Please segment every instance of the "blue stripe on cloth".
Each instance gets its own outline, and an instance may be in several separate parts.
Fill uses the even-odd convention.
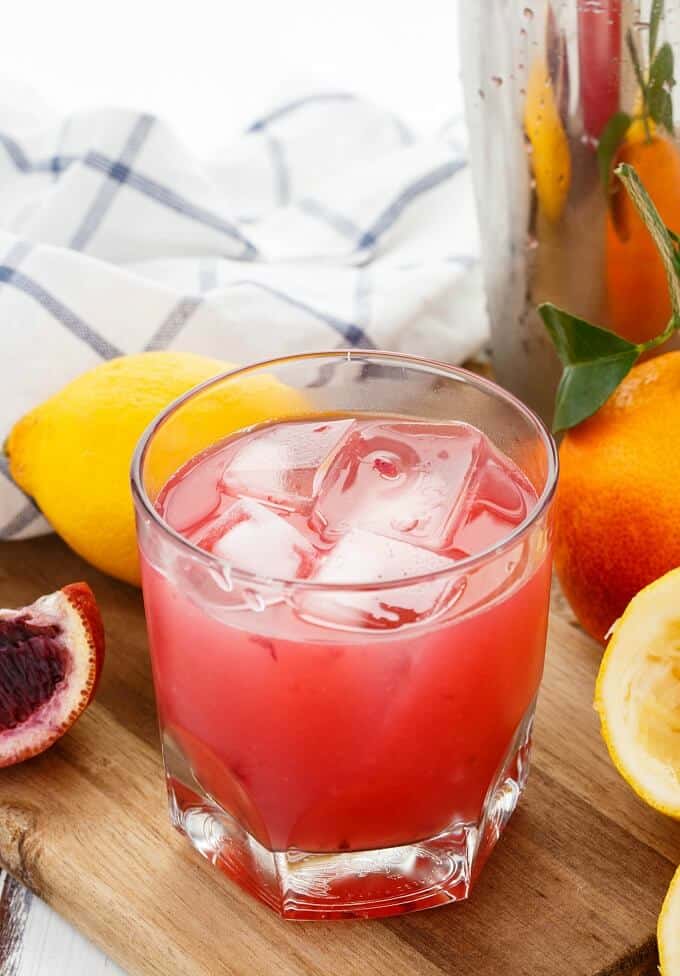
[[[0,539],[10,539],[17,535],[25,529],[33,522],[41,516],[41,512],[33,502],[29,500],[19,511],[2,526],[0,526]]]
[[[41,515],[40,511],[32,500],[21,490],[12,477],[9,470],[8,460],[4,454],[0,454],[0,471],[6,478],[18,491],[22,493],[27,500],[20,510],[13,516],[2,526],[0,526],[0,539],[7,539],[12,537],[20,532]]]
[[[450,255],[443,258],[443,261],[447,263],[456,263],[462,266],[466,271],[474,267],[479,263],[479,259],[471,255]]]
[[[76,250],[83,250],[92,238],[106,213],[110,208],[113,200],[130,171],[129,167],[139,152],[155,122],[155,118],[147,114],[139,115],[124,146],[119,159],[114,165],[120,172],[120,176],[115,180],[108,180],[100,187],[96,196],[71,240],[70,247]]]
[[[30,498],[23,493],[27,500],[22,507],[4,526],[0,526],[0,539],[13,537],[29,525],[40,515],[40,511]],[[33,243],[20,239],[11,246],[4,260],[15,269],[33,248]],[[14,481],[10,473],[7,457],[0,450],[0,471],[17,489],[21,491]]]
[[[17,142],[5,133],[0,132],[0,142],[15,165],[22,172],[50,172],[55,173],[60,172],[79,159],[78,155],[68,155],[58,154],[41,160],[31,161]]]
[[[370,322],[371,308],[371,294],[372,290],[371,271],[370,266],[363,266],[357,270],[354,299],[354,319],[365,331],[368,327]]]
[[[71,164],[82,160],[82,157],[75,155],[57,155],[41,160],[34,161],[30,165],[30,172],[51,172],[55,174],[59,174],[68,168]]]
[[[252,260],[257,256],[257,250],[241,233],[238,228],[215,213],[192,203],[168,187],[117,163],[112,162],[108,157],[96,152],[89,152],[83,161],[86,165],[104,172],[113,179],[121,182],[185,217],[195,220],[231,237],[243,245],[244,250],[241,259]]]
[[[66,136],[70,126],[70,118],[65,118],[60,127],[57,143],[58,154],[52,157],[50,161],[51,165],[50,167],[55,181],[57,180],[62,170],[61,161],[64,157],[60,150],[65,144]]]
[[[29,164],[28,172],[51,172],[56,176],[69,167],[73,163],[78,161],[82,158],[77,155],[68,155],[58,154],[48,158],[31,162]]]
[[[252,133],[261,131],[273,122],[299,109],[314,103],[334,101],[358,101],[357,96],[349,92],[330,92],[328,93],[320,93],[296,99],[276,108],[250,125],[245,132]]]
[[[278,206],[285,206],[290,202],[291,194],[291,184],[290,175],[283,146],[280,140],[269,134],[266,134],[266,142],[272,163],[274,179],[275,195]]]
[[[14,287],[33,298],[41,305],[56,319],[75,336],[87,344],[104,359],[109,359],[122,355],[122,351],[100,335],[83,320],[54,296],[31,278],[11,267],[6,265],[0,265],[0,282]]]
[[[4,258],[4,263],[16,269],[19,265],[33,249],[34,243],[19,238],[11,247]]]
[[[14,164],[16,168],[24,172],[30,171],[31,165],[28,158],[19,144],[11,137],[5,133],[0,133],[0,143],[3,147]]]
[[[354,297],[354,313],[355,323],[363,330],[365,336],[370,320],[370,297],[372,288],[370,267],[364,266],[357,270]],[[318,388],[326,385],[335,377],[338,361],[333,361],[329,363],[325,363],[320,367],[316,379],[306,385],[310,388]],[[363,344],[364,348],[375,348],[374,344],[369,340]],[[366,367],[362,367],[361,376],[363,378]]]
[[[337,362],[334,361],[329,363],[324,363],[319,367],[317,375],[315,379],[306,384],[306,388],[319,388],[327,385],[333,378],[336,372]]]
[[[186,296],[177,303],[147,343],[145,349],[149,351],[164,349],[175,339],[191,316],[203,302],[202,296]]]
[[[453,160],[424,175],[403,190],[378,217],[371,228],[365,232],[358,244],[357,250],[372,248],[386,231],[391,228],[412,201],[423,194],[435,188],[448,180],[467,165],[465,160]]]
[[[202,294],[218,287],[218,264],[216,258],[206,257],[199,261],[198,269],[199,289]]]
[[[391,115],[391,118],[403,145],[412,145],[415,141],[415,136],[407,125],[397,115]]]
[[[348,238],[356,244],[361,238],[363,233],[360,227],[349,218],[312,198],[303,198],[295,202],[296,207],[308,216],[318,219],[326,223],[342,236]]]
[[[263,283],[252,280],[244,279],[230,283],[230,287],[251,287],[260,290],[309,315],[326,324],[337,332],[353,347],[368,348],[375,348],[374,344],[358,325],[344,321],[328,313],[323,312],[277,289]]]

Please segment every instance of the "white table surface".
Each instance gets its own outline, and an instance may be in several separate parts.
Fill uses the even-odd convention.
[[[18,883],[4,874],[0,874],[0,976],[105,976],[124,976],[124,972],[38,898],[33,896]]]
[[[213,155],[284,89],[324,87],[352,89],[397,112],[417,132],[433,131],[463,108],[458,73],[457,4],[451,0],[419,0],[418,4],[395,5],[392,0],[349,0],[331,5],[313,0],[250,0],[246,5],[229,0],[194,0],[189,6],[169,5],[163,0],[121,0],[103,8],[90,0],[63,0],[58,4],[45,4],[43,0],[24,0],[3,12],[3,29],[0,33],[0,62],[4,76],[30,84],[39,95],[62,112],[103,104],[117,104],[155,112],[174,124],[185,140],[206,156]],[[120,969],[35,896],[0,872],[0,976],[125,976]]]

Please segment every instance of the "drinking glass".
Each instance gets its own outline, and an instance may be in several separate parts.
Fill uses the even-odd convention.
[[[244,368],[213,379],[173,403],[150,426],[138,446],[132,469],[145,604],[172,822],[205,858],[283,917],[305,919],[387,916],[465,899],[512,812],[526,781],[533,716],[544,660],[551,568],[551,505],[557,474],[555,444],[540,420],[518,400],[489,381],[464,370],[403,355],[360,351],[292,356]],[[477,427],[526,474],[538,498],[523,522],[494,546],[435,573],[388,583],[333,584],[270,578],[248,572],[192,545],[161,518],[155,504],[162,487],[181,465],[216,441],[249,425],[248,404],[261,413],[263,391],[275,383],[295,396],[281,398],[275,420],[331,415],[386,416],[433,422],[464,421]],[[396,589],[457,594],[425,620],[385,627],[357,626],[333,609],[368,599],[387,605]]]

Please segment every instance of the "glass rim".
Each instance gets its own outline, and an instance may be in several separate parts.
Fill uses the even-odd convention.
[[[259,585],[334,592],[381,591],[407,587],[449,577],[490,561],[510,549],[525,537],[548,508],[556,489],[559,467],[557,447],[554,438],[541,418],[519,399],[491,380],[462,367],[403,353],[375,350],[339,349],[293,354],[261,361],[226,371],[198,384],[175,399],[153,419],[142,434],[136,446],[131,463],[130,474],[133,498],[151,518],[159,529],[188,553],[220,571],[228,570],[228,578],[246,585]],[[377,361],[383,364],[394,364],[448,377],[475,387],[492,398],[505,401],[520,414],[535,428],[546,450],[548,468],[544,487],[534,505],[519,525],[492,546],[458,560],[452,560],[451,566],[428,573],[383,581],[337,583],[270,576],[239,569],[226,560],[195,545],[175,529],[159,514],[147,493],[143,483],[143,467],[146,454],[154,437],[168,418],[190,400],[211,387],[247,374],[295,362],[316,359],[332,359],[353,362]]]

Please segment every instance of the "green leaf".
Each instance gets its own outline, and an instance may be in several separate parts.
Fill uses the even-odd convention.
[[[673,51],[670,44],[666,42],[661,47],[651,64],[646,97],[646,106],[650,116],[658,124],[666,128],[669,134],[673,135],[673,109],[670,89],[675,85],[674,72],[674,60]]]
[[[626,133],[632,122],[631,116],[624,112],[618,112],[611,116],[601,134],[597,149],[597,157],[600,179],[605,193],[609,192],[612,165],[617,151]]]
[[[673,112],[672,99],[670,93],[664,88],[656,88],[649,87],[647,94],[647,101],[649,113],[652,119],[659,125],[664,127],[671,136],[674,133],[673,122]]]
[[[660,87],[674,84],[674,59],[673,50],[670,44],[665,42],[651,63],[649,74],[649,85]]]
[[[664,0],[653,0],[650,17],[649,32],[649,60],[652,61],[656,47],[660,22],[663,16],[664,4]]]
[[[593,414],[601,407],[635,363],[640,353],[640,347],[606,330],[593,325],[549,303],[543,303],[538,309],[564,367],[557,393],[553,429],[557,432],[574,426]]]
[[[622,182],[654,241],[664,264],[670,293],[673,318],[676,324],[680,323],[680,276],[676,266],[677,256],[674,242],[651,199],[647,193],[634,168],[628,164],[622,162],[614,171]]]

